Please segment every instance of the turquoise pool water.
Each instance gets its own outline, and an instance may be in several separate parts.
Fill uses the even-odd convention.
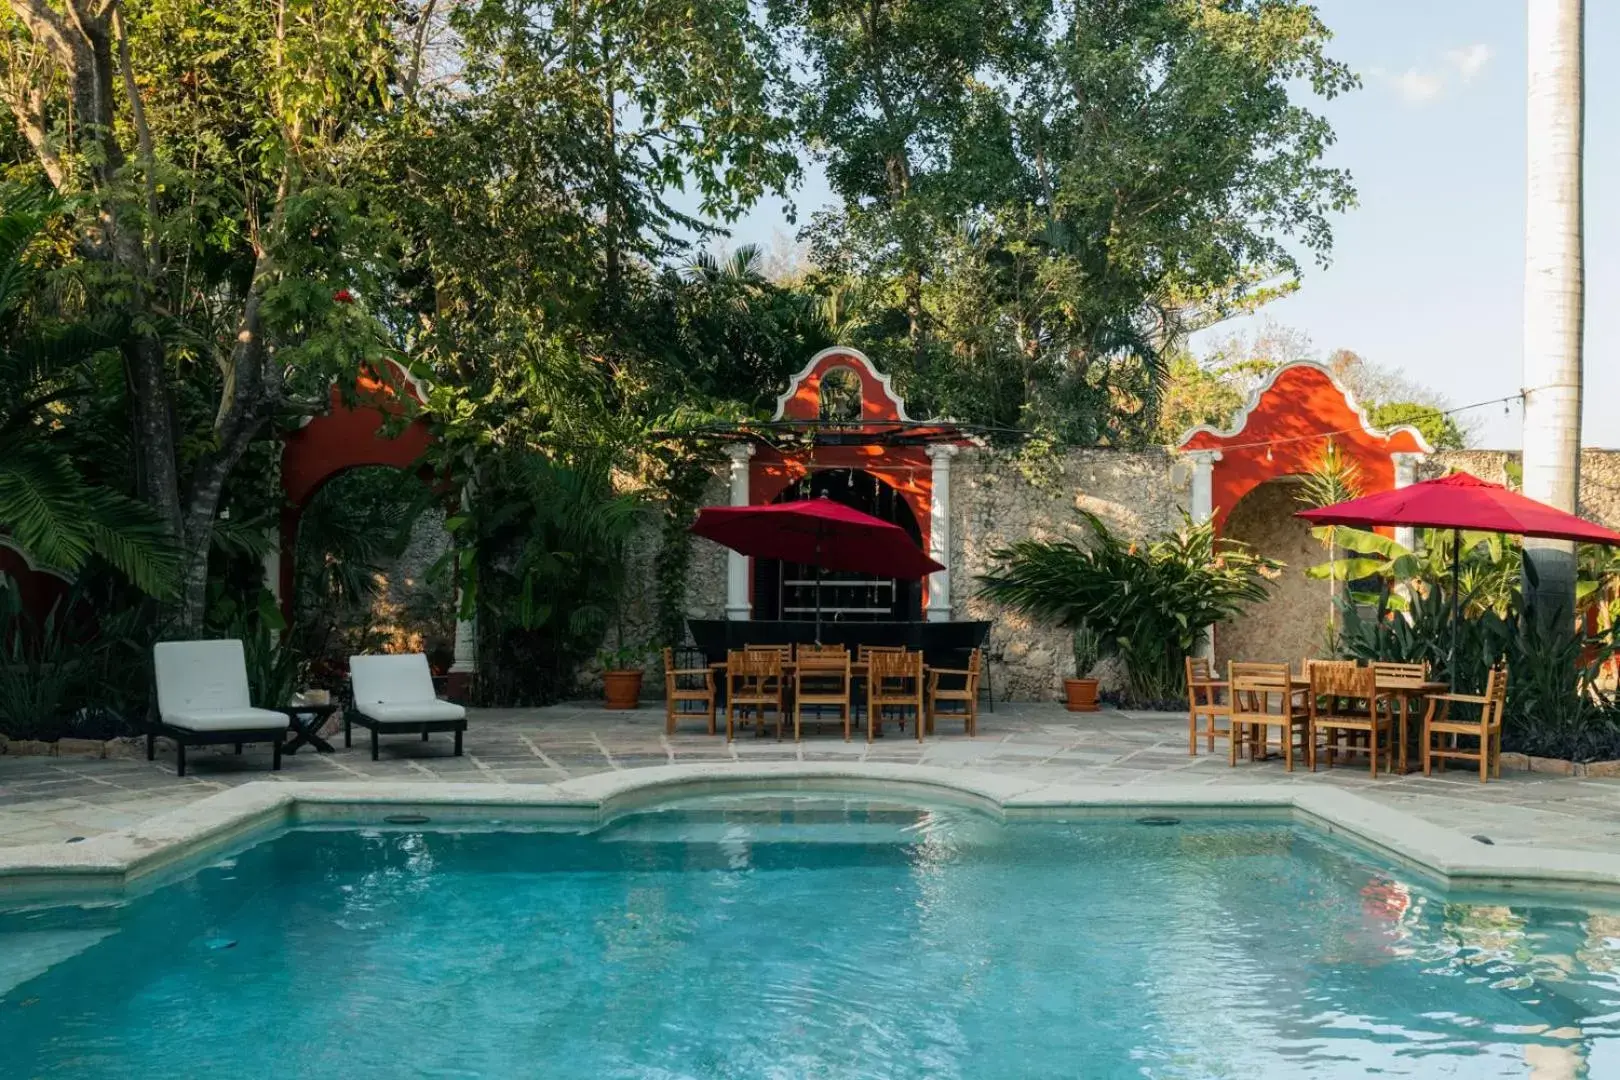
[[[1405,875],[1309,832],[1279,824],[1093,822],[1002,826],[968,812],[783,800],[725,803],[638,815],[596,832],[291,831],[120,906],[17,911],[0,915],[0,1076],[96,1078],[256,1077],[837,1078],[1135,1078],[1620,1076],[1620,918],[1563,908],[1451,904]]]

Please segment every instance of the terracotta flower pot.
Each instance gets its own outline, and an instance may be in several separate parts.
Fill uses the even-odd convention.
[[[1064,680],[1067,710],[1078,712],[1092,712],[1098,710],[1098,680],[1092,679],[1069,678]]]
[[[639,670],[618,670],[603,672],[604,700],[605,709],[628,710],[635,709],[638,705],[643,673]]]

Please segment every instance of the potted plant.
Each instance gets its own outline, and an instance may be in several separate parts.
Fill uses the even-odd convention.
[[[598,652],[598,662],[602,669],[605,709],[628,710],[637,708],[644,673],[638,665],[645,658],[646,650],[638,645],[621,644],[613,648],[605,648]]]
[[[1064,679],[1067,710],[1077,712],[1089,712],[1098,710],[1098,679],[1089,677],[1098,660],[1100,642],[1097,634],[1087,623],[1081,622],[1073,632],[1072,642],[1075,665],[1075,677]]]

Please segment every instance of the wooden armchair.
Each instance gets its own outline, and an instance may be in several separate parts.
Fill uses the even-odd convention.
[[[1351,661],[1331,661],[1315,660],[1309,666],[1310,768],[1315,772],[1317,756],[1325,754],[1328,768],[1332,768],[1337,753],[1367,753],[1372,777],[1377,778],[1379,752],[1384,753],[1386,771],[1393,771],[1395,744],[1392,736],[1393,720],[1387,701],[1381,700],[1374,667],[1361,667]]]
[[[1509,672],[1504,663],[1498,663],[1490,670],[1484,695],[1449,693],[1428,695],[1429,705],[1425,715],[1423,735],[1424,775],[1431,775],[1431,763],[1438,759],[1442,772],[1446,758],[1479,761],[1479,781],[1486,782],[1490,774],[1500,777],[1500,765],[1502,722]],[[1452,703],[1479,706],[1479,717],[1473,720],[1456,720],[1449,713]],[[1477,749],[1470,751],[1459,745],[1459,737],[1471,737],[1477,740]],[[1436,734],[1449,737],[1446,745],[1436,749],[1433,739]]]
[[[843,646],[800,646],[795,668],[794,729],[796,742],[802,738],[803,711],[807,707],[818,709],[825,707],[835,707],[842,722],[845,742],[850,740],[852,719],[850,658]]]
[[[756,713],[757,732],[763,735],[766,712],[775,710],[777,737],[781,738],[784,719],[784,686],[783,661],[779,651],[734,650],[727,653],[727,713],[726,732],[727,742],[732,741],[738,714]]]
[[[1220,692],[1227,689],[1228,683],[1214,679],[1209,659],[1201,657],[1187,657],[1185,663],[1185,674],[1189,705],[1189,756],[1196,756],[1198,739],[1200,733],[1206,738],[1208,752],[1213,753],[1216,736],[1230,737],[1230,695],[1223,703]],[[1199,727],[1200,719],[1206,721],[1201,732]],[[1216,726],[1223,721],[1227,726]]]
[[[869,743],[880,730],[886,711],[897,715],[897,721],[903,730],[907,713],[915,719],[917,740],[922,742],[924,731],[924,701],[923,658],[921,652],[872,652],[868,662],[867,697],[867,738]]]
[[[1293,677],[1287,664],[1233,663],[1229,665],[1230,715],[1229,764],[1235,767],[1241,743],[1248,742],[1251,760],[1258,760],[1267,753],[1270,729],[1278,728],[1286,768],[1292,772],[1296,744],[1309,756],[1309,713],[1304,698],[1307,689],[1293,687]]]
[[[684,716],[706,716],[709,735],[716,735],[716,688],[713,670],[705,666],[701,668],[677,669],[672,648],[662,649],[665,670],[666,692],[666,734],[674,734],[678,719]],[[689,704],[703,704],[703,713],[681,707]]]
[[[968,737],[976,737],[980,670],[982,661],[980,648],[971,651],[966,669],[929,668],[927,684],[927,732],[933,734],[936,718],[941,715],[962,717]],[[962,681],[961,687],[949,687],[942,684],[945,679]],[[947,711],[941,712],[941,705],[948,706]]]

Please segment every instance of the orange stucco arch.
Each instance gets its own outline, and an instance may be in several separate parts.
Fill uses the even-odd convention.
[[[1229,430],[1202,426],[1189,431],[1178,448],[1183,454],[1212,453],[1211,513],[1219,532],[1236,503],[1262,483],[1281,477],[1308,473],[1316,466],[1328,441],[1358,467],[1366,494],[1391,489],[1397,485],[1397,455],[1427,455],[1434,451],[1416,427],[1402,426],[1383,431],[1373,427],[1348,390],[1323,365],[1303,362],[1280,367],[1260,386]]]
[[[284,616],[291,620],[294,600],[296,542],[302,511],[321,486],[344,471],[367,466],[384,466],[407,470],[420,468],[434,438],[420,411],[427,401],[424,387],[400,365],[389,360],[390,376],[387,380],[365,372],[357,379],[352,396],[347,398],[336,384],[330,389],[328,409],[282,439],[281,484],[285,500],[279,525],[280,558],[278,592]],[[390,431],[408,411],[400,396],[401,391],[416,403],[411,416],[398,430]]]

